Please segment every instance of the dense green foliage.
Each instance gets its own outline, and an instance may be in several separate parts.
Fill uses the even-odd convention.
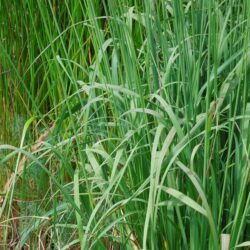
[[[0,180],[1,200],[0,219],[1,249],[155,249],[208,249],[219,250],[225,242],[221,241],[221,234],[230,234],[230,249],[249,246],[250,234],[250,118],[250,0],[144,0],[83,0],[55,0],[27,1],[0,1]]]

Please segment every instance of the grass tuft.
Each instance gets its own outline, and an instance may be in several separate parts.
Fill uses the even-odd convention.
[[[83,1],[65,0],[31,1],[0,1],[0,121],[0,249],[15,249],[149,249],[224,249],[249,248],[250,174],[250,70],[250,15],[250,1],[238,0],[211,1],[175,0],[143,1],[133,0]]]

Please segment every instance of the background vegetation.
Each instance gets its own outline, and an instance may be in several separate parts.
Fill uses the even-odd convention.
[[[249,124],[250,112],[250,60],[250,0],[160,0],[156,1],[122,0],[95,1],[91,0],[27,1],[0,1],[0,186],[1,194],[0,225],[1,249],[223,249],[247,248],[249,244],[250,178],[250,128]],[[227,240],[222,234],[230,234],[230,247],[226,248]]]

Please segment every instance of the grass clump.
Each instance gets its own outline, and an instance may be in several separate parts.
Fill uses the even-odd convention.
[[[250,115],[249,76],[250,33],[250,1],[229,1],[190,1],[172,0],[150,1],[124,0],[92,1],[27,1],[20,3],[5,0],[0,3],[0,74],[1,80],[0,131],[1,211],[0,237],[2,249],[194,249],[226,249],[234,249],[238,247],[249,247],[249,219],[250,197],[249,193],[250,145],[249,119]]]

